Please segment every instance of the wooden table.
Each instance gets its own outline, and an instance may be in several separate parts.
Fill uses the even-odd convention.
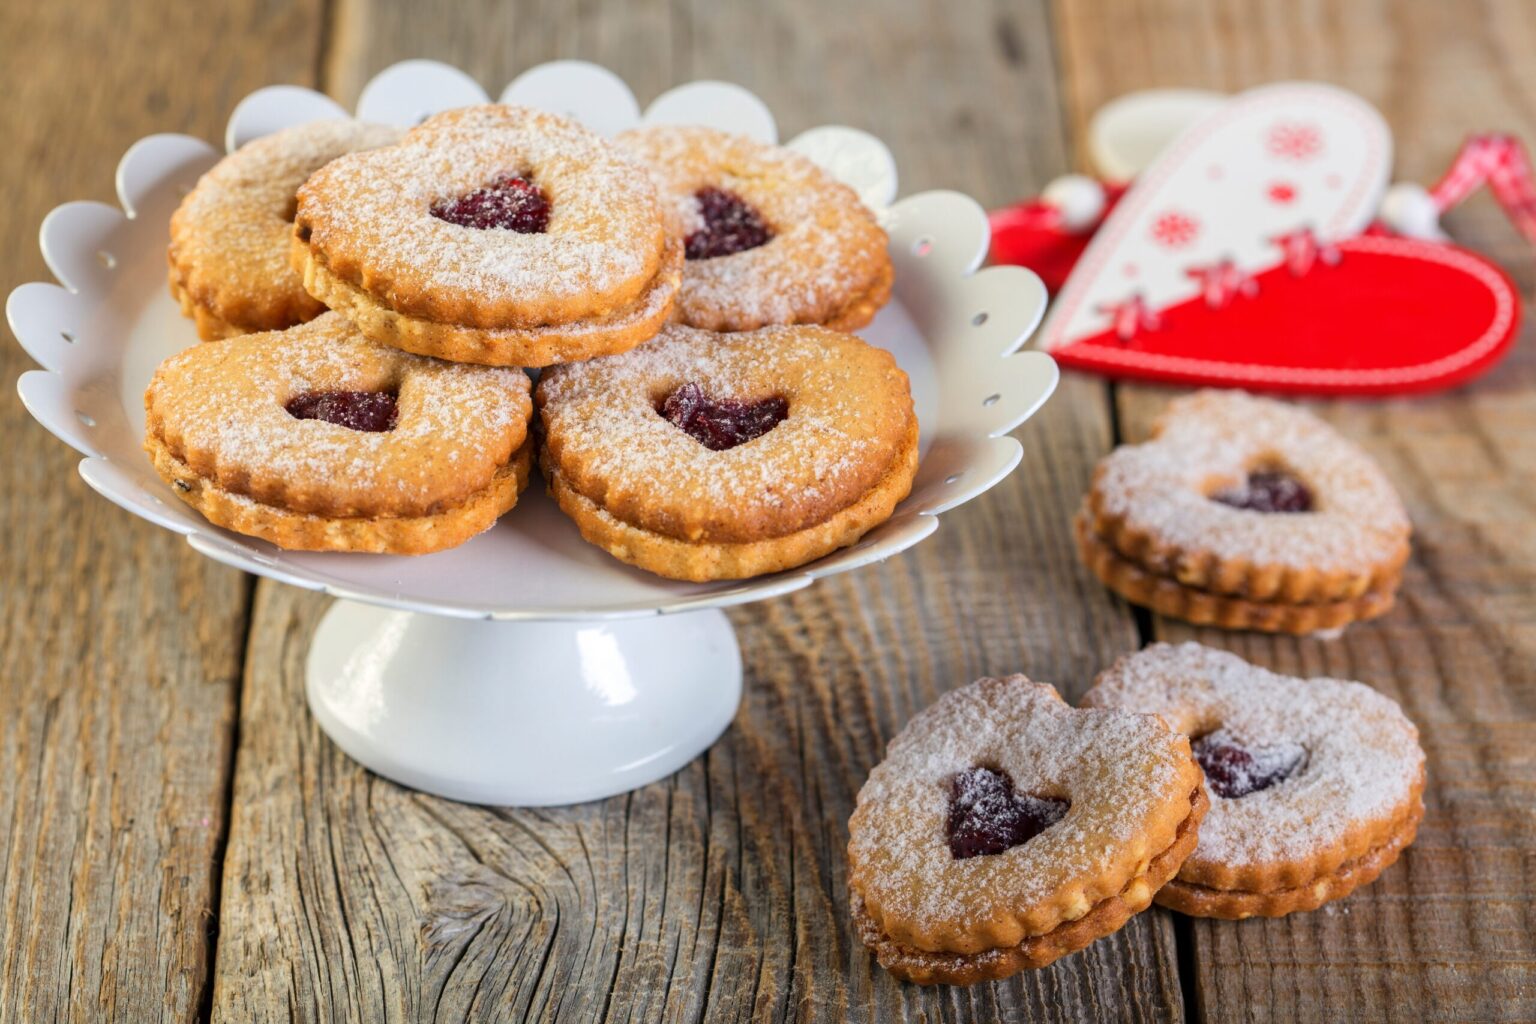
[[[1536,1019],[1536,356],[1529,336],[1493,375],[1451,396],[1318,408],[1377,455],[1404,494],[1419,532],[1399,609],[1337,642],[1222,634],[1139,616],[1092,581],[1072,556],[1067,523],[1095,459],[1120,439],[1136,439],[1167,394],[1070,376],[1043,413],[1019,432],[1027,453],[1019,471],[910,554],[732,614],[749,671],[745,705],[726,738],[674,777],[620,798],[555,811],[486,810],[422,796],[366,774],[320,734],[303,706],[302,654],[326,599],[226,570],[88,492],[74,471],[75,457],[30,421],[14,397],[0,398],[0,498],[6,537],[0,556],[0,1020],[647,1020]],[[1525,0],[1299,3],[1289,0],[1063,0],[1055,5],[885,0],[842,9],[814,0],[734,5],[686,0],[442,4],[341,0],[0,5],[0,222],[12,241],[0,256],[4,287],[47,275],[32,239],[43,213],[68,198],[109,198],[115,158],[143,133],[186,130],[214,140],[241,96],[272,81],[319,86],[349,104],[372,73],[405,56],[454,61],[494,89],[525,67],[555,57],[587,57],[616,69],[644,99],[698,76],[735,79],[764,96],[787,133],[829,121],[864,126],[893,146],[907,191],[952,185],[996,206],[1071,168],[1090,112],[1124,90],[1157,84],[1232,88],[1291,76],[1336,80],[1378,103],[1397,132],[1399,177],[1429,181],[1469,130],[1510,129],[1536,140],[1536,19]],[[1415,847],[1375,885],[1326,910],[1276,921],[1194,922],[1157,909],[1055,967],[969,990],[902,987],[878,969],[849,932],[843,849],[854,793],[893,732],[940,693],[983,674],[1023,670],[1076,698],[1103,664],[1147,640],[1194,636],[1282,670],[1363,678],[1400,701],[1420,726],[1429,756],[1428,815]],[[1529,297],[1536,264],[1488,201],[1451,218],[1454,232],[1507,265]],[[0,345],[0,379],[11,380],[30,363],[11,345]]]

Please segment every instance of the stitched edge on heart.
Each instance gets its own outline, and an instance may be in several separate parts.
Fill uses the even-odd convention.
[[[1465,347],[1431,362],[1408,367],[1365,370],[1288,368],[1255,363],[1221,362],[1116,348],[1085,341],[1066,344],[1051,352],[1064,365],[1121,366],[1155,373],[1276,385],[1284,384],[1339,388],[1403,386],[1446,378],[1488,356],[1511,335],[1518,307],[1513,287],[1501,270],[1481,257],[1452,247],[1395,238],[1364,236],[1339,243],[1340,252],[1369,252],[1439,264],[1464,272],[1485,286],[1494,298],[1495,316],[1482,334]]]

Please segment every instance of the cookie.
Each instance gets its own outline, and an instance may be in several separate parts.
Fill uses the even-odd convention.
[[[1100,462],[1078,518],[1079,547],[1087,563],[1105,584],[1127,599],[1170,615],[1237,628],[1295,632],[1334,628],[1390,610],[1409,550],[1410,524],[1400,498],[1373,459],[1318,418],[1292,405],[1230,391],[1204,391],[1175,400],[1158,420],[1147,443],[1121,446]]]
[[[807,157],[783,148],[702,126],[655,125],[626,132],[617,140],[654,171],[687,255],[676,315],[685,324],[710,330],[741,331],[776,324],[817,324],[849,332],[867,324],[889,298],[894,277],[886,233],[855,192]]]
[[[254,334],[184,351],[162,363],[146,392],[146,451],[173,492],[215,524],[289,549],[420,554],[452,547],[487,529],[515,503],[532,467],[533,447],[527,430],[531,410],[530,383],[523,371],[456,365],[415,356],[369,341],[336,312],[281,332]]]
[[[296,191],[312,173],[339,155],[395,142],[401,133],[393,128],[348,120],[332,120],[294,126],[247,143],[206,172],[181,203],[170,221],[169,288],[185,315],[194,320],[202,340],[213,340],[245,333],[279,330],[314,318],[326,309],[304,289],[302,278],[290,265],[289,252]]]
[[[1339,629],[1354,622],[1381,616],[1393,607],[1400,573],[1385,577],[1377,587],[1356,597],[1303,604],[1259,601],[1191,588],[1166,577],[1154,575],[1119,553],[1094,534],[1087,515],[1079,514],[1072,522],[1080,558],[1107,587],[1134,604],[1148,608],[1158,614],[1200,625],[1210,625],[1233,630],[1247,630],[1305,635]]]
[[[946,695],[907,724],[860,791],[849,825],[849,889],[856,931],[886,969],[905,981],[966,985],[1045,965],[1114,931],[1147,906],[1195,848],[1207,802],[1188,742],[1156,717],[1113,710],[1071,708],[1052,687],[1017,676],[984,679]]]
[[[1189,915],[1223,918],[1272,917],[1315,908],[1374,880],[1412,841],[1423,814],[1424,756],[1415,726],[1392,700],[1361,683],[1328,678],[1300,679],[1275,674],[1225,652],[1186,642],[1180,645],[1157,644],[1120,660],[1100,676],[1082,704],[1156,714],[1187,736],[1204,771],[1211,802],[1195,851],[1156,898],[1159,903]]]
[[[910,490],[918,459],[918,428],[907,378],[890,354],[845,334],[806,325],[721,335],[673,324],[648,344],[623,354],[546,370],[535,395],[543,437],[541,463],[550,491],[587,540],[621,560],[662,576],[693,581],[743,578],[801,565],[853,542],[886,519]]]
[[[345,314],[373,341],[436,358],[501,366],[541,366],[621,352],[653,336],[668,319],[681,280],[682,242],[671,233],[649,174],[616,146],[568,119],[524,108],[490,104],[442,112],[408,131],[398,144],[340,158],[324,167],[299,189],[292,258],[312,296]]]

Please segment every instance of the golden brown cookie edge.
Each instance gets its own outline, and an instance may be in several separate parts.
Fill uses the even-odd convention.
[[[1335,629],[1384,615],[1395,605],[1396,577],[1382,590],[1369,591],[1355,599],[1309,604],[1262,602],[1197,590],[1152,573],[1122,556],[1091,531],[1091,517],[1085,508],[1072,520],[1080,558],[1104,585],[1131,603],[1148,608],[1161,615],[1201,625],[1213,625],[1221,628],[1302,635]]]
[[[1128,882],[1122,892],[1102,900],[1079,919],[1061,923],[1045,934],[1028,938],[1018,945],[974,954],[936,953],[901,944],[884,936],[855,893],[851,905],[856,932],[875,955],[881,966],[902,980],[922,985],[967,985],[1006,978],[1023,970],[1046,966],[1113,933],[1151,904],[1156,893],[1173,879],[1181,865],[1197,845],[1199,825],[1210,805],[1202,784],[1191,793],[1188,813],[1179,825],[1172,843],[1149,861],[1147,871]]]
[[[531,474],[534,445],[529,437],[486,487],[452,508],[427,516],[332,517],[286,510],[234,494],[198,474],[151,433],[144,443],[157,472],[175,494],[214,525],[267,541],[286,550],[384,553],[408,555],[428,554],[458,546],[491,527],[500,516],[514,507]]]
[[[1189,916],[1239,920],[1257,916],[1278,917],[1311,910],[1347,896],[1357,889],[1372,882],[1398,859],[1403,850],[1413,842],[1424,813],[1423,801],[1417,801],[1405,822],[1379,844],[1358,857],[1343,863],[1332,872],[1315,878],[1303,886],[1262,892],[1210,888],[1176,878],[1160,889],[1155,898],[1158,904]]]
[[[604,319],[606,330],[587,320],[528,329],[487,329],[420,319],[395,311],[328,269],[318,255],[296,239],[292,262],[302,265],[304,286],[311,295],[334,310],[341,311],[367,338],[411,353],[457,362],[510,367],[540,367],[622,353],[655,336],[670,319],[681,277],[681,243],[669,242],[660,270],[634,304]]]
[[[891,517],[897,504],[909,494],[918,464],[917,425],[914,418],[911,433],[885,477],[866,494],[822,522],[787,535],[755,541],[730,543],[691,542],[670,537],[622,522],[567,485],[547,462],[542,468],[551,493],[561,510],[576,523],[584,540],[604,550],[617,559],[660,576],[694,582],[747,578],[798,567],[853,543]]]

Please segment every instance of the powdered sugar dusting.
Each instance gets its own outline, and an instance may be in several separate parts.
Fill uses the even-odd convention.
[[[617,147],[572,121],[522,108],[488,105],[438,114],[407,133],[401,144],[332,162],[300,192],[300,221],[311,230],[309,245],[336,272],[351,279],[350,264],[369,292],[401,313],[429,318],[446,308],[466,311],[497,304],[518,309],[517,323],[463,321],[481,327],[536,327],[606,315],[636,300],[657,272],[665,241],[662,213],[650,177]],[[432,205],[462,196],[510,174],[529,178],[547,197],[551,206],[545,232],[531,234],[460,226],[431,216]]]
[[[1103,514],[1123,519],[1129,529],[1149,534],[1164,545],[1301,571],[1319,565],[1342,571],[1367,571],[1392,558],[1409,532],[1408,516],[1391,483],[1367,454],[1320,419],[1294,406],[1237,392],[1204,391],[1174,401],[1159,420],[1152,441],[1118,448],[1101,462],[1094,488]],[[1283,468],[1298,477],[1315,496],[1313,512],[1272,514],[1235,508],[1209,499],[1212,492],[1240,485],[1254,468]]]
[[[642,500],[652,513],[642,525],[675,535],[700,519],[722,516],[745,521],[769,516],[795,530],[796,513],[849,503],[875,486],[897,457],[911,421],[912,405],[906,379],[887,354],[849,336],[808,327],[776,328],[722,336],[672,324],[653,340],[623,354],[552,368],[541,378],[538,392],[543,428],[567,482],[612,511],[631,499]],[[666,397],[690,381],[712,398],[751,402],[779,395],[788,401],[787,417],[760,437],[726,450],[712,451],[664,418],[657,410]]]
[[[1425,761],[1416,730],[1395,702],[1361,683],[1327,678],[1302,680],[1273,673],[1231,654],[1190,642],[1179,645],[1157,644],[1122,659],[1102,675],[1084,703],[1159,714],[1175,728],[1194,736],[1219,731],[1251,751],[1286,757],[1296,745],[1306,750],[1303,766],[1277,785],[1230,801],[1211,791],[1211,809],[1200,829],[1198,848],[1191,860],[1245,868],[1306,859],[1340,841],[1358,822],[1390,818],[1407,802]]]
[[[395,143],[401,134],[396,128],[347,120],[313,122],[291,127],[249,142],[208,171],[182,203],[183,215],[194,218],[217,218],[219,236],[207,239],[208,244],[238,250],[250,243],[248,236],[257,233],[252,226],[242,227],[250,219],[269,227],[274,221],[282,227],[280,253],[286,266],[288,223],[292,216],[296,191],[312,173],[343,154]]]
[[[396,142],[401,134],[396,128],[337,119],[297,125],[250,142],[212,167],[183,201],[175,215],[173,258],[199,293],[224,290],[243,293],[241,299],[259,306],[270,299],[264,292],[291,293],[306,301],[299,275],[289,266],[289,241],[296,191],[312,173],[340,155]]]
[[[738,195],[761,214],[774,235],[766,244],[730,255],[686,263],[679,305],[686,322],[715,326],[826,321],[870,290],[887,262],[885,233],[855,193],[802,154],[698,126],[652,126],[620,135],[619,141],[651,167],[671,208],[675,231],[684,236],[703,227],[696,193],[702,188],[719,188]]]
[[[251,336],[190,348],[163,363],[145,395],[152,430],[158,420],[163,438],[177,456],[228,491],[294,510],[350,514],[427,515],[485,486],[525,438],[530,406],[528,377],[520,370],[453,364],[407,354],[366,340],[338,314],[330,313],[284,332]],[[318,419],[298,420],[283,406],[299,393],[333,391],[398,391],[398,421],[391,431],[362,432]]]
[[[1122,856],[1126,844],[1138,841],[1178,793],[1188,760],[1167,728],[1154,717],[1121,712],[1081,711],[1062,702],[1051,687],[1015,676],[980,681],[949,693],[915,717],[890,744],[886,755],[860,791],[848,848],[867,905],[925,928],[951,921],[964,926],[1041,903],[1070,884],[1105,872]],[[979,764],[1008,772],[1017,792],[1071,800],[1067,815],[1027,842],[997,855],[955,860],[945,837],[950,788],[956,774]]]

